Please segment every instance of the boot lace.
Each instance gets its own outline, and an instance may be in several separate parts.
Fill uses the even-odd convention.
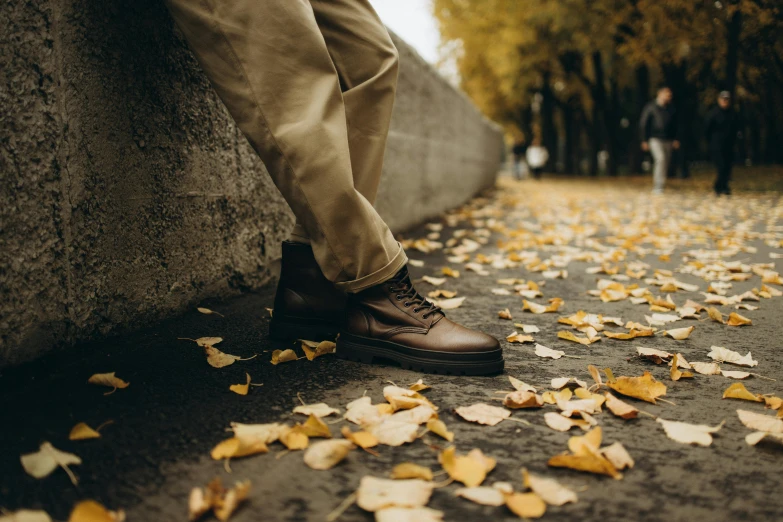
[[[403,306],[408,307],[415,305],[412,312],[417,313],[420,311],[427,310],[422,316],[423,320],[427,318],[431,315],[439,312],[442,313],[442,309],[417,292],[410,279],[410,275],[406,271],[390,281],[389,291],[396,293],[396,299],[401,302],[404,298]]]

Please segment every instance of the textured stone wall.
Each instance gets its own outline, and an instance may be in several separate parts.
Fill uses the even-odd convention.
[[[293,217],[263,167],[241,135],[178,34],[161,0],[138,0],[131,2],[72,0],[29,0],[3,3],[0,36],[0,285],[0,366],[26,361],[49,349],[106,334],[127,331],[182,310],[204,298],[256,288],[270,280],[281,243],[293,224]],[[462,95],[447,84],[404,43],[396,39],[402,59],[399,90],[378,207],[394,230],[402,230],[464,201],[493,182],[500,158],[501,136]]]

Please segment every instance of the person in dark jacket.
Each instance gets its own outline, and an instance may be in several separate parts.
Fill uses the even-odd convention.
[[[706,120],[706,137],[709,147],[709,152],[717,171],[717,175],[714,188],[717,195],[730,195],[729,184],[734,156],[734,147],[739,128],[738,117],[731,104],[731,94],[727,91],[722,91],[718,97],[717,104],[708,114]]]
[[[672,104],[673,94],[670,87],[664,85],[658,88],[656,99],[648,103],[643,110],[640,121],[640,127],[642,139],[641,148],[646,151],[650,151],[654,161],[653,176],[653,194],[662,194],[665,181],[672,158],[673,150],[679,149],[680,143],[677,137],[678,127],[677,112]]]

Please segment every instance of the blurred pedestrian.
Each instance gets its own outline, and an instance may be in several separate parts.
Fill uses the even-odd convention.
[[[526,156],[527,163],[530,168],[535,179],[540,179],[544,167],[547,163],[549,158],[549,152],[541,143],[541,138],[535,138],[527,149]]]
[[[513,169],[514,175],[517,180],[522,180],[527,172],[527,166],[525,162],[525,156],[528,146],[524,136],[522,134],[515,142],[512,147],[513,161],[514,162]]]
[[[670,87],[663,85],[658,88],[656,99],[648,103],[643,110],[640,121],[640,127],[642,139],[641,148],[651,153],[654,162],[653,175],[653,194],[662,194],[665,181],[671,162],[673,151],[679,149],[680,143],[677,138],[678,124],[676,110],[672,104],[673,94]]]
[[[716,167],[717,175],[714,189],[717,195],[730,195],[729,184],[734,156],[734,147],[739,128],[737,115],[732,106],[731,94],[727,91],[723,91],[718,94],[717,105],[707,114],[706,125],[706,138],[708,143],[710,155]]]

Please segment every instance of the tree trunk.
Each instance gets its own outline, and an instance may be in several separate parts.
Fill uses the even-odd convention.
[[[619,149],[617,136],[620,116],[620,105],[619,90],[616,78],[611,78],[610,85],[609,106],[606,113],[606,147],[608,154],[607,173],[611,176],[618,176],[618,161]]]
[[[549,153],[549,160],[545,168],[550,172],[554,171],[555,160],[557,153],[557,131],[554,120],[555,101],[554,94],[550,85],[551,77],[550,73],[546,72],[543,77],[543,85],[541,91],[542,99],[540,115],[541,117],[541,135],[542,143]]]
[[[568,100],[561,106],[561,112],[563,121],[564,139],[564,152],[563,163],[564,173],[570,175],[575,174],[574,165],[574,159],[571,153],[575,138],[574,132],[575,122],[575,117],[574,110],[571,105],[570,100]]]
[[[629,170],[631,174],[642,172],[642,164],[644,157],[643,151],[641,149],[641,134],[639,128],[639,121],[645,105],[649,100],[650,92],[649,94],[650,84],[649,71],[646,65],[641,65],[636,68],[635,75],[636,78],[635,85],[634,106],[635,110],[634,116],[630,123],[632,131],[632,138],[629,147]]]
[[[764,156],[765,162],[770,164],[778,162],[783,162],[783,147],[777,126],[778,107],[776,94],[778,87],[777,82],[774,78],[770,76],[765,83],[765,88],[764,113],[766,117],[765,130],[765,151]]]
[[[606,93],[604,83],[603,58],[600,52],[595,52],[592,56],[592,60],[594,71],[594,82],[592,90],[593,103],[592,114],[592,130],[590,138],[591,148],[589,162],[589,174],[595,177],[598,173],[598,154],[604,144],[604,113],[606,109]]]
[[[727,50],[725,70],[725,89],[734,95],[737,84],[738,56],[742,23],[742,15],[738,5],[738,1],[734,0],[729,4],[734,10],[727,23]]]

